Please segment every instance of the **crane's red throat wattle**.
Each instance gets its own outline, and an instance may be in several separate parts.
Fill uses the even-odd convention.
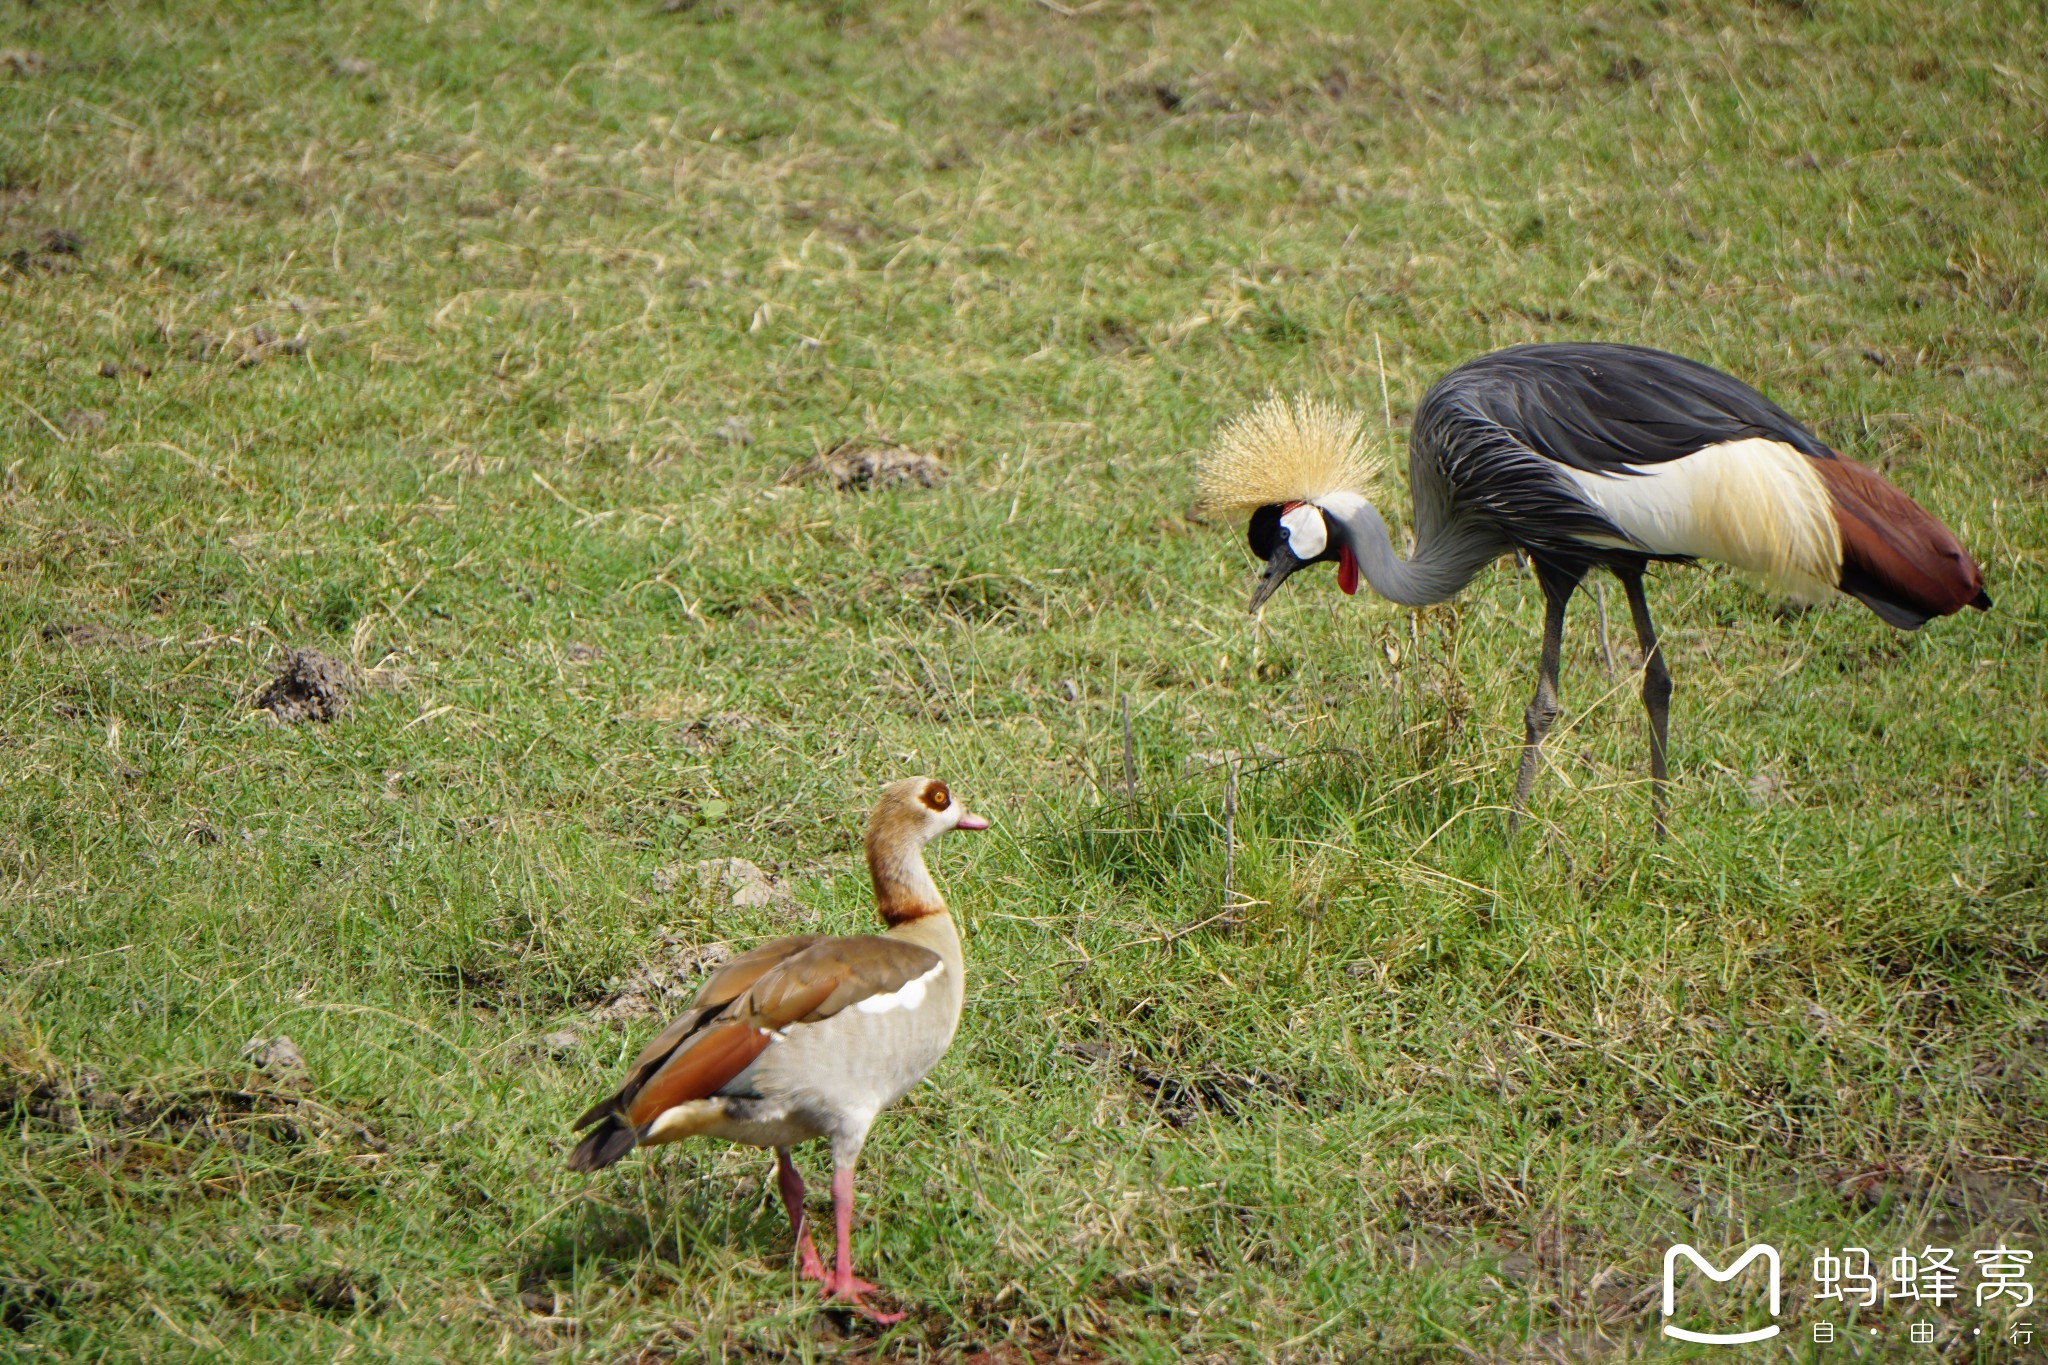
[[[1342,591],[1347,595],[1354,595],[1358,591],[1360,572],[1358,563],[1348,545],[1340,545],[1338,563],[1338,583]]]

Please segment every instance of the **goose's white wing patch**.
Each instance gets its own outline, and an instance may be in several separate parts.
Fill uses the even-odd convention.
[[[906,983],[894,992],[866,997],[855,1004],[853,1008],[861,1013],[880,1014],[898,1009],[913,1010],[921,1006],[929,986],[945,971],[942,960],[922,975]]]

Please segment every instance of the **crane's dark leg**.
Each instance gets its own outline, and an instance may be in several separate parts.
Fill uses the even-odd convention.
[[[1583,575],[1581,571],[1563,570],[1536,561],[1536,573],[1546,599],[1545,618],[1536,692],[1525,714],[1525,740],[1509,815],[1509,834],[1513,834],[1519,827],[1538,770],[1541,743],[1558,714],[1556,691],[1560,662],[1562,631],[1567,603]]]
[[[1644,660],[1642,698],[1650,721],[1653,816],[1656,835],[1661,839],[1667,834],[1665,812],[1667,761],[1668,706],[1672,685],[1644,593],[1642,573],[1617,571],[1625,589]]]

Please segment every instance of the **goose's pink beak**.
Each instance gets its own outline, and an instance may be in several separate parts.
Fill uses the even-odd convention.
[[[967,813],[962,816],[955,825],[956,829],[966,831],[978,831],[990,828],[990,822],[985,818],[972,813]]]

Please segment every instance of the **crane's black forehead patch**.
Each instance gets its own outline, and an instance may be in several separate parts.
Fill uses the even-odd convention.
[[[1252,515],[1247,530],[1247,541],[1254,554],[1262,560],[1270,559],[1280,540],[1280,524],[1283,513],[1281,504],[1268,504],[1257,509]]]

